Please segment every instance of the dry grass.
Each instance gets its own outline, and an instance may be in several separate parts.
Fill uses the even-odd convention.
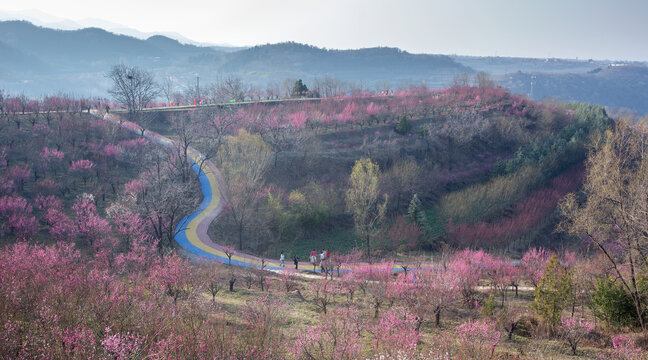
[[[525,167],[514,173],[507,175],[497,177],[483,184],[478,184],[462,190],[450,193],[441,198],[439,208],[445,219],[451,220],[455,223],[471,223],[478,220],[483,220],[501,211],[508,206],[521,198],[531,189],[537,185],[541,178],[540,170],[532,167]]]

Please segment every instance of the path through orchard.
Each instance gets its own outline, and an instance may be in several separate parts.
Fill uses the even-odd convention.
[[[209,225],[222,213],[226,199],[225,184],[219,171],[211,161],[205,160],[202,154],[197,150],[190,147],[187,152],[192,164],[192,169],[199,178],[203,199],[196,211],[182,219],[176,229],[177,234],[174,238],[182,248],[191,254],[200,257],[214,260],[224,263],[230,262],[226,254],[226,248],[212,240],[208,234]],[[126,129],[166,147],[178,148],[176,142],[164,136],[152,131],[142,130],[140,126],[131,122],[118,120],[118,116],[111,114],[101,115],[94,113],[92,114],[111,123]],[[231,256],[231,264],[237,266],[259,268],[272,271],[279,271],[292,266],[289,262],[286,267],[281,267],[278,261],[263,259],[253,255],[236,252]],[[301,270],[320,273],[320,268],[312,266],[308,263],[302,263],[306,265]],[[403,264],[395,264],[391,271],[403,271]],[[349,271],[354,264],[341,267],[341,271]],[[518,290],[533,290],[533,288],[521,288]],[[434,266],[427,263],[425,267]]]
[[[191,162],[193,171],[199,177],[203,199],[196,211],[181,220],[176,231],[175,240],[182,248],[191,254],[225,263],[229,262],[225,247],[214,242],[208,234],[209,225],[221,214],[226,200],[225,195],[225,187],[223,179],[219,171],[211,161],[205,160],[199,151],[190,147],[188,151],[188,156]],[[138,124],[126,121],[120,121],[114,114],[99,115],[95,113],[94,115],[137,134],[166,147],[178,148],[176,142],[155,132],[146,130],[142,131]],[[237,252],[231,257],[231,265],[249,267],[264,268],[268,270],[278,270],[283,269],[278,262],[260,258],[249,254]]]

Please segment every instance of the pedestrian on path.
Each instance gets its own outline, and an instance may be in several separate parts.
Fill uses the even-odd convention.
[[[294,255],[293,262],[294,260],[295,269],[298,270],[298,264],[299,260],[297,256],[298,255]]]
[[[312,250],[311,253],[310,257],[310,261],[313,266],[315,266],[317,257],[317,254],[315,250]]]
[[[283,250],[280,255],[280,265],[281,267],[285,267],[285,256]]]

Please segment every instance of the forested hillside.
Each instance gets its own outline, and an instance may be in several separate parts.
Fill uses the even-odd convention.
[[[352,166],[360,158],[369,158],[379,169],[379,197],[387,196],[386,212],[381,224],[373,229],[371,245],[379,254],[438,250],[445,246],[502,249],[517,254],[532,246],[568,246],[567,238],[554,233],[556,204],[567,193],[578,190],[582,182],[589,138],[601,133],[611,124],[603,107],[582,104],[552,105],[537,103],[496,88],[456,87],[440,91],[420,87],[397,92],[392,96],[349,96],[302,103],[244,105],[224,115],[213,110],[197,110],[186,116],[179,113],[150,113],[145,125],[173,136],[181,128],[182,138],[211,155],[226,178],[238,170],[207,145],[225,127],[233,136],[239,130],[258,135],[268,146],[268,161],[261,166],[264,175],[253,182],[253,190],[242,191],[236,184],[249,181],[239,178],[229,188],[235,203],[237,194],[245,198],[237,211],[247,214],[242,220],[235,213],[214,224],[213,234],[236,245],[243,239],[243,247],[258,253],[276,254],[282,249],[302,253],[311,248],[326,247],[344,251],[360,246],[345,198]],[[244,164],[253,159],[238,159]]]

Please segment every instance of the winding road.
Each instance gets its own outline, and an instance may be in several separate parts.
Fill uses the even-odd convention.
[[[211,161],[203,161],[202,170],[198,163],[202,157],[200,152],[192,148],[188,148],[188,155],[192,163],[192,169],[199,178],[203,199],[196,211],[182,219],[176,229],[177,234],[174,238],[182,248],[191,254],[225,263],[229,262],[223,246],[219,245],[210,238],[208,234],[209,225],[219,216],[222,211],[226,197],[225,186],[220,172]],[[138,125],[131,122],[117,120],[116,115],[111,114],[101,115],[93,112],[93,115],[142,136],[163,146],[177,148],[176,144],[173,140],[154,132],[145,130],[143,136]],[[231,264],[238,266],[260,268],[262,267],[267,270],[281,270],[286,268],[280,266],[279,262],[260,258],[252,255],[236,252],[231,259]],[[320,272],[320,270],[305,268],[302,270]],[[289,267],[293,264],[287,260]]]

